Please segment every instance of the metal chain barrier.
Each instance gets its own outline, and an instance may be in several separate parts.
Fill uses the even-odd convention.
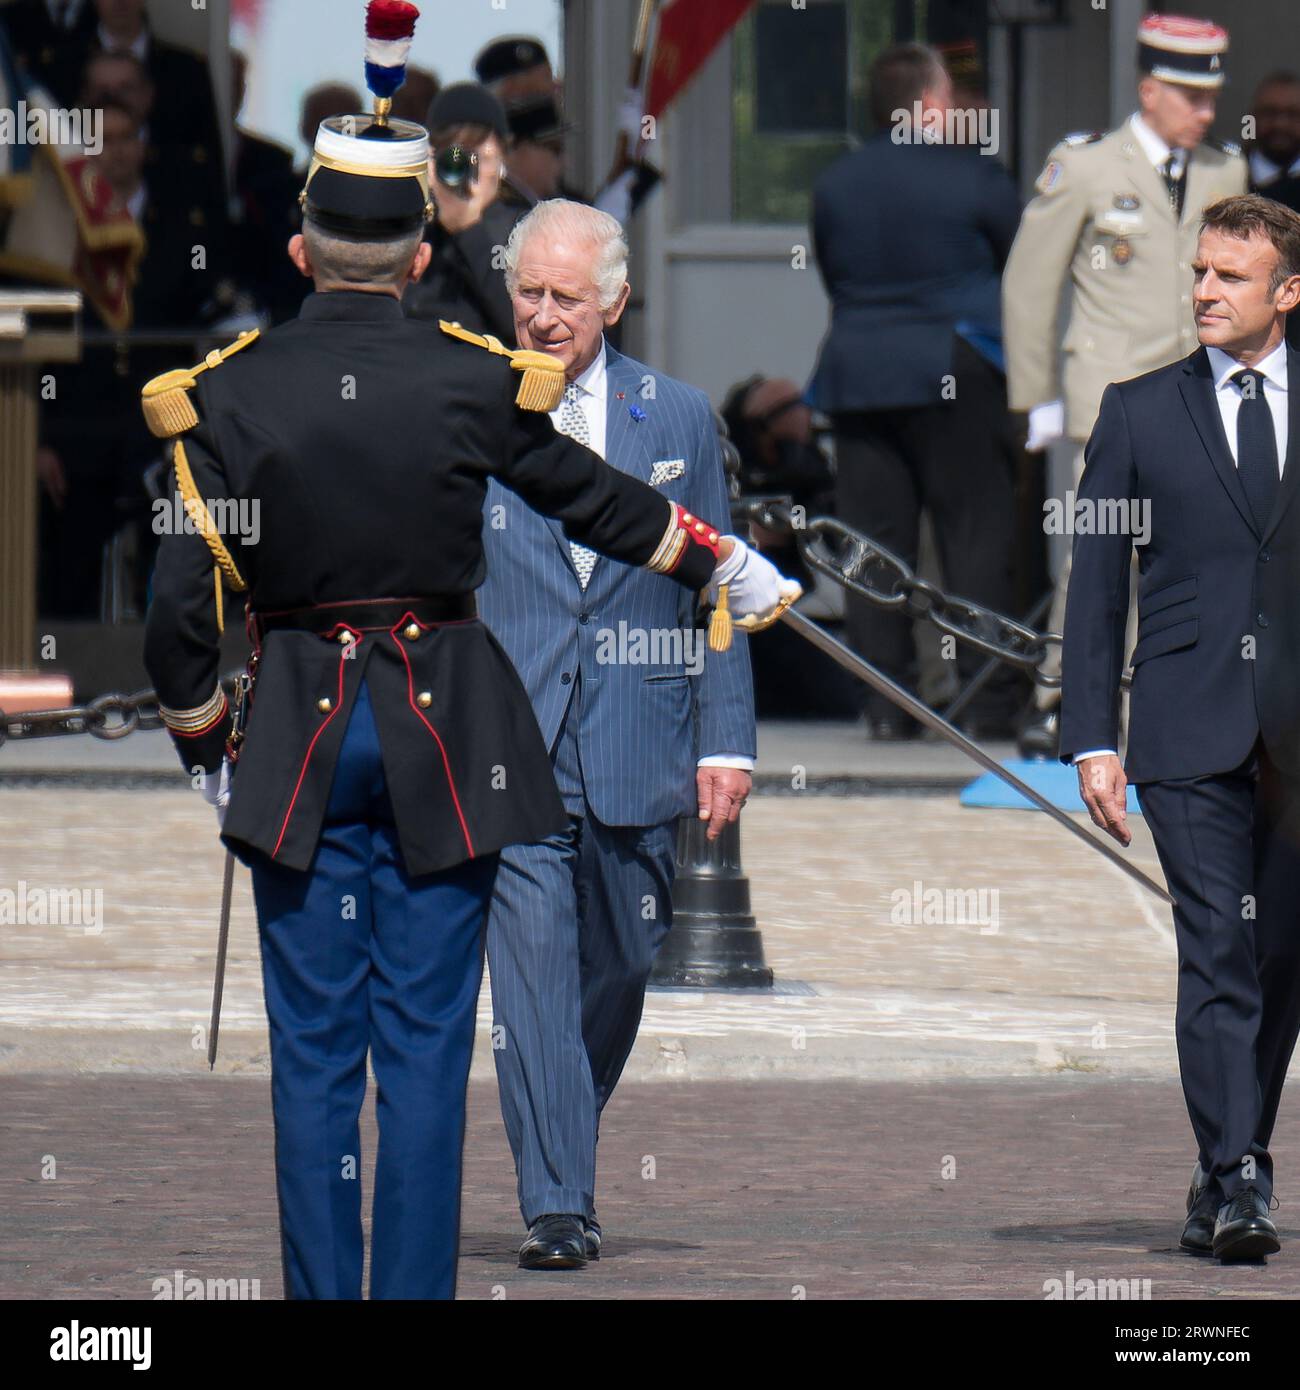
[[[127,695],[112,693],[101,695],[87,704],[56,709],[8,714],[0,709],[0,746],[10,739],[37,738],[68,734],[87,734],[100,739],[115,741],[139,730],[155,730],[166,727],[159,712],[156,690],[143,689]],[[236,673],[222,678],[229,698],[238,677]]]
[[[930,622],[942,632],[998,660],[1019,667],[1044,688],[1060,688],[1061,679],[1040,670],[1049,647],[1063,641],[1059,633],[1041,633],[1023,623],[974,602],[947,594],[938,586],[919,577],[904,560],[837,519],[821,516],[803,520],[788,501],[769,499],[741,500],[733,504],[733,515],[794,541],[808,566],[861,598],[911,617]],[[1120,684],[1127,688],[1132,677],[1125,673]]]
[[[938,586],[919,577],[906,562],[861,533],[831,517],[820,516],[805,520],[786,499],[742,499],[732,503],[732,515],[794,541],[808,566],[859,597],[912,618],[927,620],[943,633],[1027,672],[1039,686],[1058,689],[1062,680],[1040,670],[1049,647],[1062,641],[1059,633],[1041,633],[1012,618],[971,601],[947,594]],[[155,690],[145,689],[128,695],[106,694],[80,706],[10,715],[0,711],[0,747],[8,740],[85,733],[100,739],[120,739],[136,731],[163,728]],[[238,675],[233,673],[222,680],[230,696]],[[1120,683],[1127,688],[1131,678],[1125,673]]]

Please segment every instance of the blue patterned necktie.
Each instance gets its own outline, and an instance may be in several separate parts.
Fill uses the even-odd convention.
[[[1231,380],[1240,388],[1241,400],[1237,421],[1237,451],[1238,473],[1261,535],[1267,526],[1279,485],[1279,460],[1272,413],[1265,397],[1263,375],[1249,368],[1233,373]]]
[[[559,430],[580,444],[590,447],[590,433],[587,420],[580,403],[580,388],[574,383],[568,383],[565,389],[560,413]],[[569,544],[572,559],[582,589],[586,590],[598,556],[594,551],[571,540]]]

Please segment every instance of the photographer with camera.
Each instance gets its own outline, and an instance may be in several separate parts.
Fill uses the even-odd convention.
[[[513,310],[506,290],[500,254],[516,221],[526,212],[528,207],[502,201],[507,120],[503,107],[491,93],[477,83],[465,82],[445,87],[430,105],[427,120],[431,149],[431,191],[438,213],[426,236],[433,254],[424,278],[408,287],[404,303],[409,317],[458,322],[469,331],[492,334],[511,346],[514,341]]]

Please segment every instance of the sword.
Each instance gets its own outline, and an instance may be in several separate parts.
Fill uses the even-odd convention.
[[[234,853],[228,850],[224,870],[220,922],[207,1055],[210,1071],[214,1068],[217,1051],[220,1017],[227,951],[235,859]]]
[[[966,735],[910,693],[881,673],[829,633],[791,606],[780,613],[780,619],[845,669],[960,749],[980,765],[1012,787],[1061,825],[1109,860],[1131,878],[1170,906],[1177,905],[1169,893],[1121,855],[1115,847],[1093,835],[1037,791],[998,763]]]

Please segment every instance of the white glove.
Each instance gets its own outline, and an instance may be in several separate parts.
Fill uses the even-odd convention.
[[[802,587],[795,581],[784,577],[772,563],[737,537],[727,536],[734,546],[729,556],[717,566],[706,590],[707,601],[716,605],[720,586],[728,585],[728,606],[737,625],[744,630],[757,630],[767,625],[802,594]]]
[[[640,143],[643,114],[642,94],[638,88],[627,88],[619,108],[618,123],[618,131],[626,136],[629,146],[629,153],[634,153]]]
[[[593,205],[597,210],[607,213],[622,224],[626,224],[631,214],[632,185],[635,178],[635,170],[628,168],[608,184],[596,195]]]
[[[1028,452],[1040,452],[1064,435],[1065,425],[1064,402],[1060,399],[1040,404],[1030,409],[1028,417],[1028,439],[1025,447]]]
[[[224,818],[230,797],[230,761],[223,758],[219,775],[215,773],[206,775],[201,779],[200,789],[205,800],[216,809],[219,827],[223,826]]]

